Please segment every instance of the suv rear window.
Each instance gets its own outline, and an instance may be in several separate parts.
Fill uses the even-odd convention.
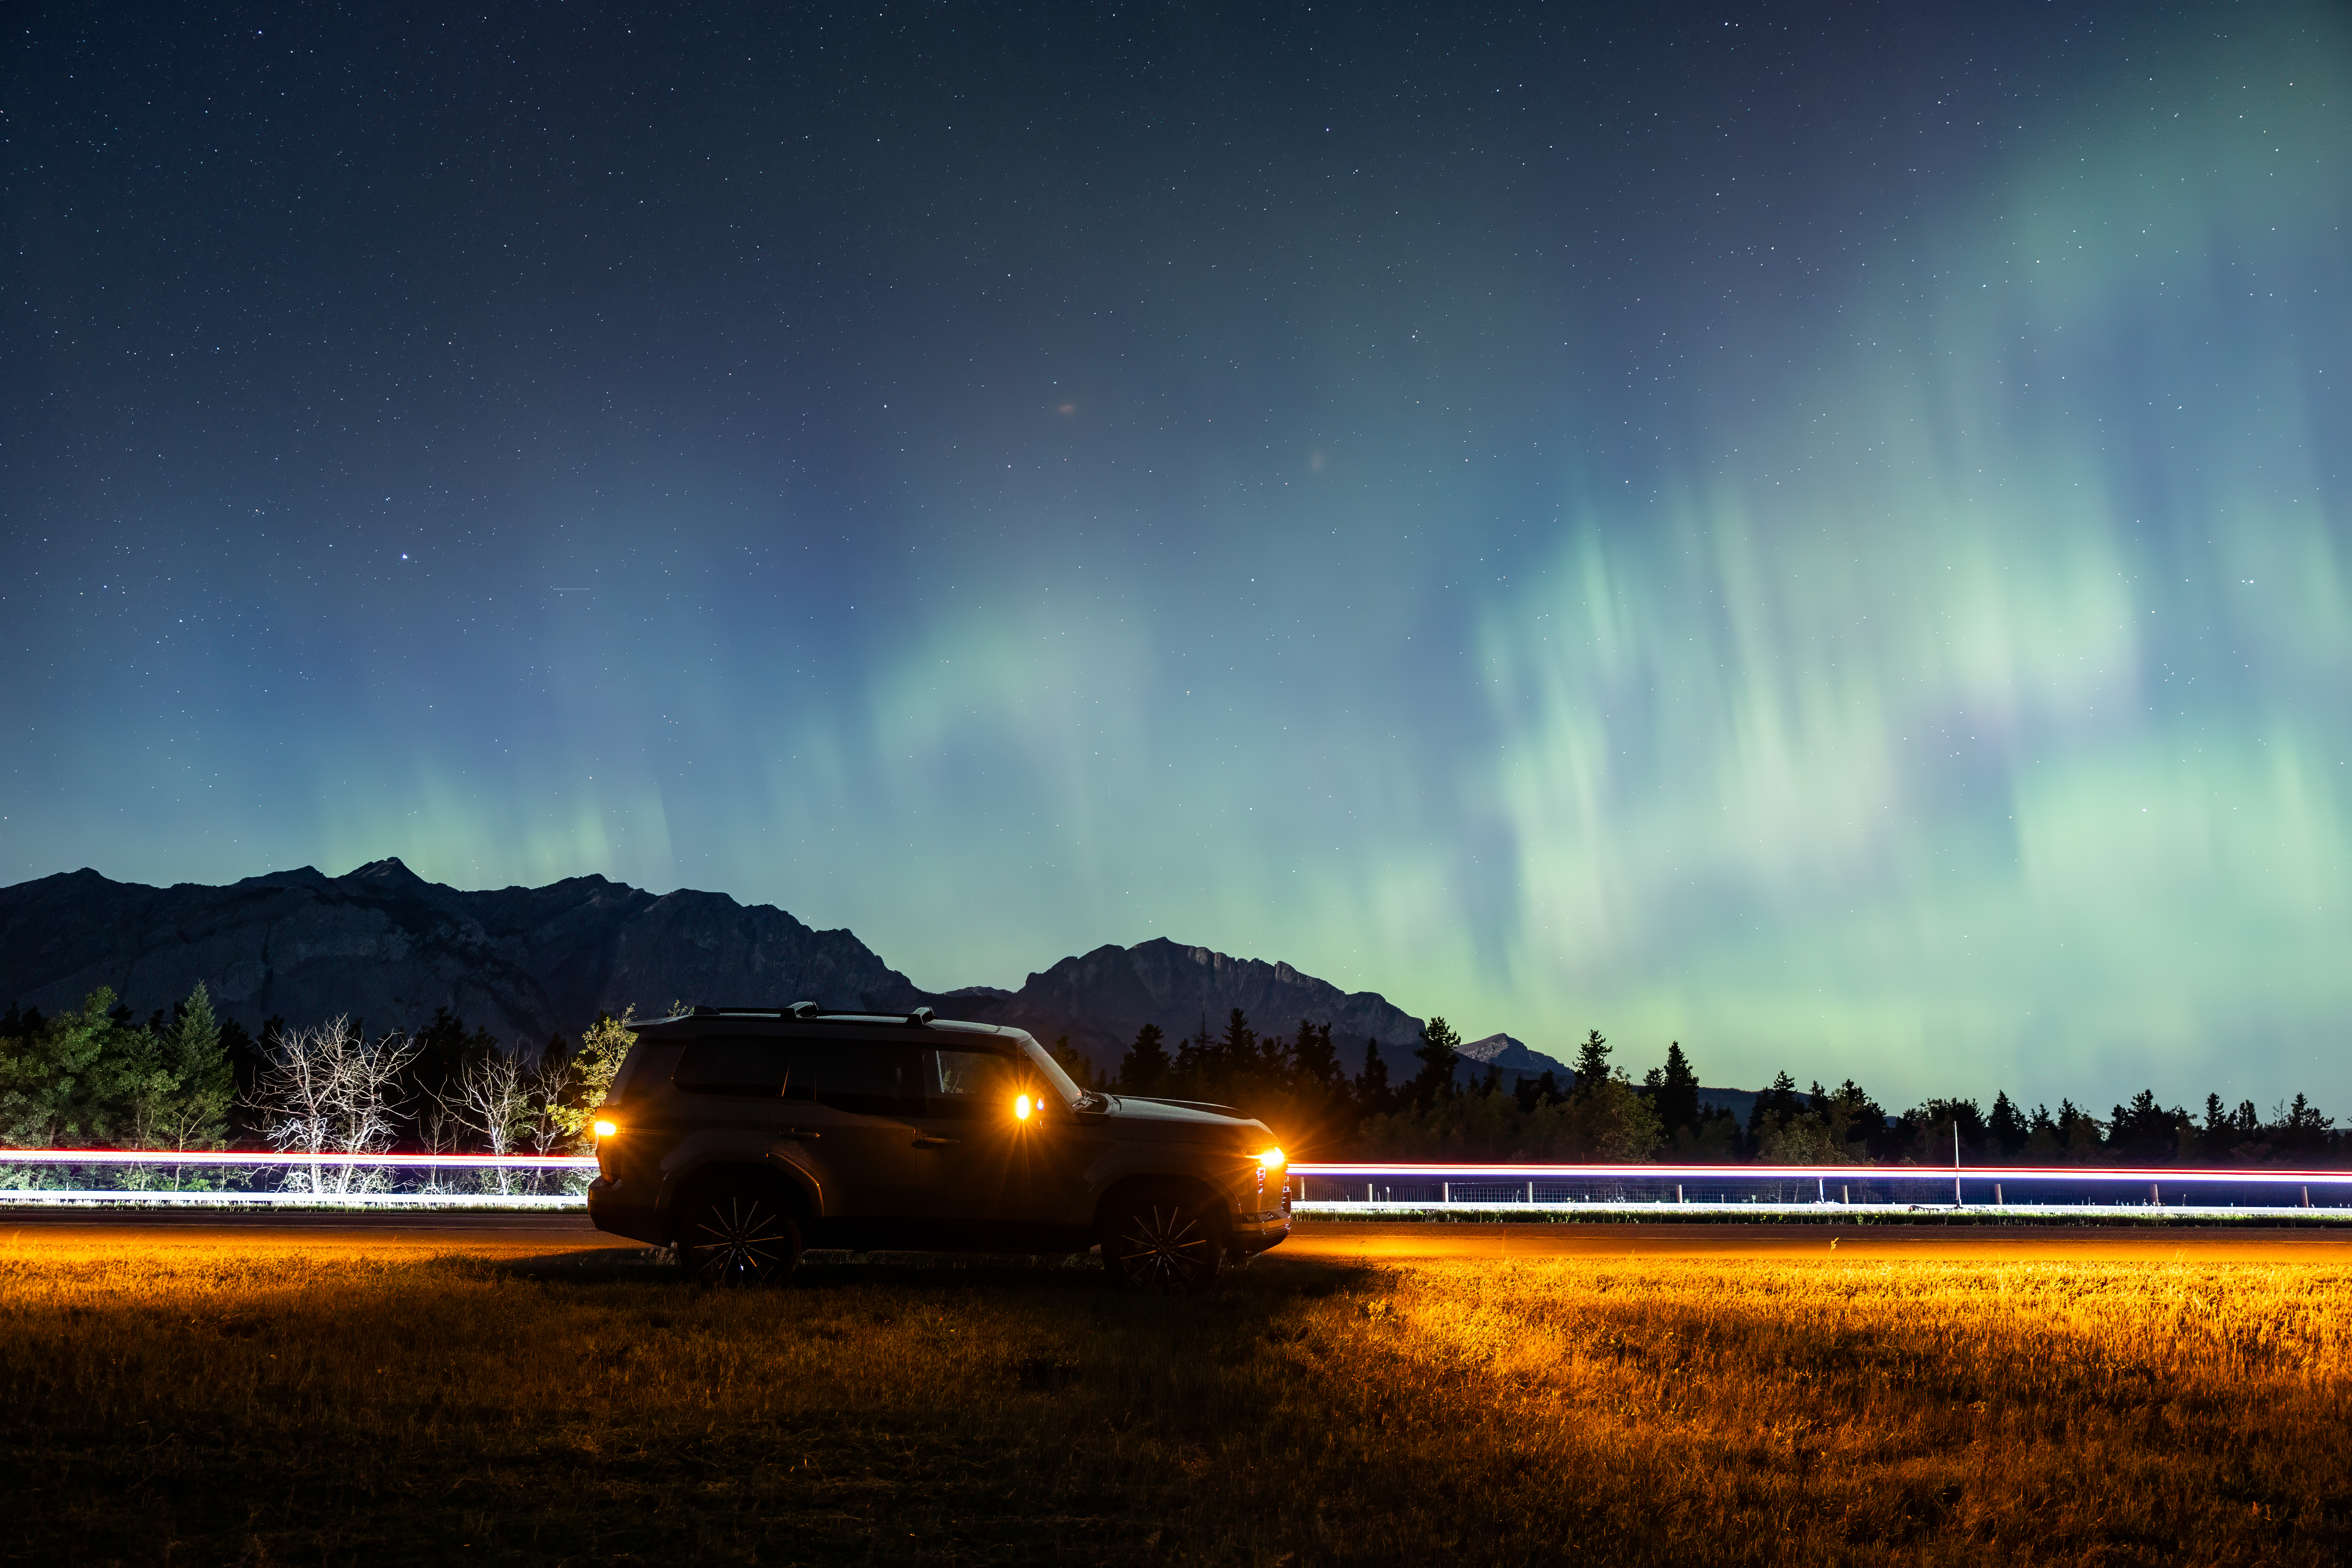
[[[673,1079],[682,1091],[709,1094],[775,1097],[784,1093],[790,1074],[791,1059],[783,1042],[772,1038],[723,1037],[697,1040],[686,1045]]]

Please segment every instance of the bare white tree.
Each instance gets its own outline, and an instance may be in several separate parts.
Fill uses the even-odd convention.
[[[569,1104],[581,1079],[576,1065],[557,1056],[544,1057],[530,1082],[532,1113],[526,1133],[533,1153],[542,1156],[565,1152],[575,1141]],[[533,1190],[543,1190],[551,1184],[562,1191],[567,1178],[559,1174],[551,1180],[544,1173],[533,1176]]]
[[[262,1116],[264,1134],[276,1149],[313,1155],[372,1153],[388,1150],[394,1138],[395,1089],[400,1072],[418,1051],[409,1037],[394,1032],[371,1042],[353,1030],[347,1017],[339,1016],[318,1027],[279,1033],[265,1042],[267,1062],[248,1102]],[[350,1164],[338,1166],[331,1176],[322,1163],[289,1170],[286,1184],[317,1194],[365,1190],[380,1184],[380,1173]]]
[[[488,1153],[501,1157],[514,1152],[518,1142],[527,1136],[539,1116],[530,1078],[518,1059],[503,1051],[495,1051],[468,1063],[447,1092],[434,1095],[445,1113],[457,1125],[479,1139]],[[498,1191],[503,1195],[512,1192],[511,1173],[502,1166],[494,1172]]]

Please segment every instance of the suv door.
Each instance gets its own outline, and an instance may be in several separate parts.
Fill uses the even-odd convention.
[[[859,1222],[879,1241],[917,1214],[925,1167],[919,1157],[924,1132],[912,1120],[922,1105],[916,1049],[912,1046],[869,1037],[801,1037],[793,1042],[792,1073],[782,1095],[803,1130],[795,1137],[836,1184],[839,1198],[827,1197],[827,1213]]]
[[[1089,1221],[1083,1178],[1087,1142],[1075,1117],[1016,1052],[976,1044],[936,1047],[920,1055],[925,1105],[919,1120],[932,1157],[923,1175],[925,1214],[953,1224],[1013,1230],[1042,1226],[1084,1225]],[[1029,1095],[1032,1113],[1025,1120],[1015,1115],[1016,1098]]]
[[[866,1040],[827,1040],[746,1034],[705,1037],[687,1042],[673,1077],[684,1119],[697,1129],[733,1131],[806,1170],[823,1194],[824,1218],[881,1219],[903,1215],[915,1189],[914,1140],[920,1135],[906,1114],[920,1102],[913,1048]]]

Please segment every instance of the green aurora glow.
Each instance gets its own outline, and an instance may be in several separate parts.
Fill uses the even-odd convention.
[[[1271,959],[1557,1052],[1598,1026],[1637,1070],[1679,1038],[1714,1082],[1852,1075],[1887,1100],[1949,1091],[2105,1102],[2148,1084],[2168,1100],[2312,1094],[2352,1110],[2351,619],[2344,454],[2352,419],[2352,40],[2330,13],[2279,13],[2255,36],[2118,49],[1962,179],[1878,187],[1848,247],[1772,308],[1713,310],[1694,281],[1748,265],[1732,244],[1681,278],[1640,393],[1563,368],[1615,331],[1622,301],[1538,247],[1544,189],[1435,195],[1409,252],[1286,250],[1265,232],[1097,236],[1054,285],[1135,301],[1140,325],[1075,327],[950,386],[911,345],[881,346],[852,446],[875,477],[856,508],[833,511],[731,479],[722,434],[619,442],[583,401],[563,448],[512,480],[506,531],[437,565],[433,586],[269,571],[244,638],[283,650],[272,675],[236,664],[228,638],[179,654],[186,688],[241,694],[178,703],[89,659],[29,714],[47,759],[11,776],[9,869],[220,879],[302,861],[333,871],[394,853],[426,876],[476,887],[597,871],[654,887],[708,886],[853,930],[922,985],[1013,984],[1069,952],[1160,935]],[[596,589],[425,639],[404,630],[467,578]],[[68,713],[117,705],[105,742],[67,742]],[[1279,299],[1288,358],[1253,356]],[[1185,274],[1153,296],[1162,249]]]

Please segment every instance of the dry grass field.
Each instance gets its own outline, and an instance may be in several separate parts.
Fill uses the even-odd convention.
[[[782,1292],[698,1293],[611,1254],[574,1261],[310,1247],[66,1239],[24,1231],[0,1248],[0,1544],[7,1561],[54,1563],[2340,1563],[2352,1553],[2352,1270],[2331,1262],[1881,1258],[1818,1247],[1766,1260],[1696,1257],[1368,1261],[1273,1257],[1199,1300],[1122,1297],[1076,1268],[830,1263]]]

